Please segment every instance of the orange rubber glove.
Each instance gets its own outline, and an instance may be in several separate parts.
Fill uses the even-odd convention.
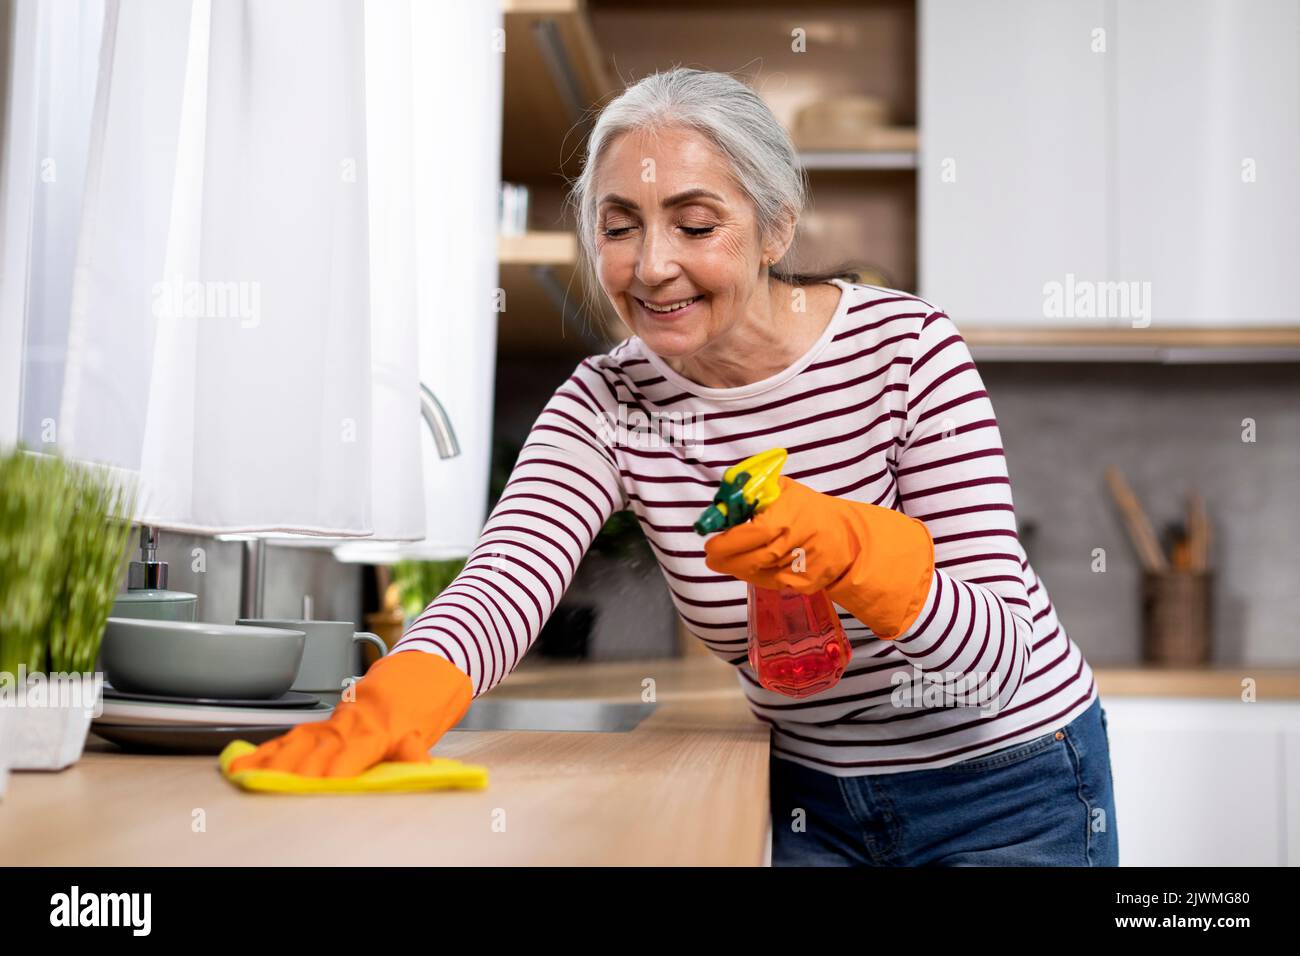
[[[429,760],[429,748],[464,716],[474,696],[469,676],[444,658],[420,650],[398,651],[378,660],[354,686],[355,699],[341,702],[328,720],[300,725],[231,763],[231,772],[255,768],[281,770],[308,776],[333,777],[354,776],[383,761],[420,762]]]
[[[884,640],[896,639],[911,627],[924,605],[932,583],[935,546],[925,523],[895,510],[820,493],[781,474],[779,497],[748,521],[709,537],[705,544],[706,565],[715,572],[728,574],[754,585],[775,590],[785,586],[808,595],[825,589],[833,600]],[[803,549],[802,561],[794,549]]]

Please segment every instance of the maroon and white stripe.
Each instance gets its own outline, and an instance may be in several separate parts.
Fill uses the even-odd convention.
[[[397,646],[438,653],[468,672],[479,695],[505,678],[536,639],[598,530],[612,513],[629,507],[638,517],[686,627],[716,655],[734,665],[754,716],[770,725],[777,755],[837,775],[875,774],[943,766],[1046,734],[1084,711],[1098,695],[1090,668],[1062,626],[1018,539],[1008,471],[993,408],[964,341],[949,317],[924,300],[893,290],[836,281],[844,295],[828,329],[808,353],[778,375],[738,389],[709,389],[682,378],[634,337],[581,363],[544,408],[462,574],[417,618]],[[907,633],[883,642],[841,608],[840,615],[855,653],[837,686],[801,701],[762,689],[746,660],[746,584],[709,570],[692,522],[709,503],[722,470],[753,454],[779,445],[790,452],[784,473],[818,491],[905,512],[924,521],[935,541],[936,569],[923,610]],[[694,441],[646,448],[611,440],[604,423],[618,422],[620,404],[626,413],[691,415]],[[944,678],[970,695],[936,707],[894,706],[895,674],[914,680],[913,668]]]

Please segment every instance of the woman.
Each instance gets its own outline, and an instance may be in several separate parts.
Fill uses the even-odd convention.
[[[774,864],[957,865],[1116,865],[1118,853],[1105,718],[1090,668],[1060,624],[1018,541],[1009,479],[993,409],[962,337],[941,309],[907,293],[848,282],[843,275],[799,276],[780,271],[805,203],[806,181],[785,131],[755,93],[725,74],[678,69],[637,82],[604,109],[591,134],[585,166],[571,193],[590,277],[634,334],[608,353],[584,360],[543,410],[465,568],[327,722],[302,726],[262,746],[242,763],[324,775],[357,773],[381,759],[420,759],[478,696],[505,678],[538,635],[599,528],[613,512],[629,507],[639,517],[685,623],[714,653],[735,666],[754,714],[771,726],[771,804]],[[746,583],[831,593],[854,651],[838,685],[797,700],[762,688],[746,662]],[[789,450],[780,499],[751,521],[704,540],[691,527],[728,465],[778,445]],[[658,431],[628,436],[629,411],[660,423]]]

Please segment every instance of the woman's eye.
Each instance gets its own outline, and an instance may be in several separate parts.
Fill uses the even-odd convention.
[[[626,227],[611,227],[602,229],[602,233],[605,237],[615,239],[620,238],[633,230],[636,227],[628,226]],[[716,228],[715,226],[699,227],[695,227],[681,226],[682,230],[690,236],[696,237],[709,235]]]

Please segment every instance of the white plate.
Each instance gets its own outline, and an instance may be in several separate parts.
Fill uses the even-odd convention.
[[[275,708],[229,707],[113,699],[103,699],[103,713],[96,721],[112,724],[216,725],[220,726],[249,725],[267,726],[272,725],[289,727],[302,723],[316,722],[328,719],[334,708],[323,703],[309,708]]]

